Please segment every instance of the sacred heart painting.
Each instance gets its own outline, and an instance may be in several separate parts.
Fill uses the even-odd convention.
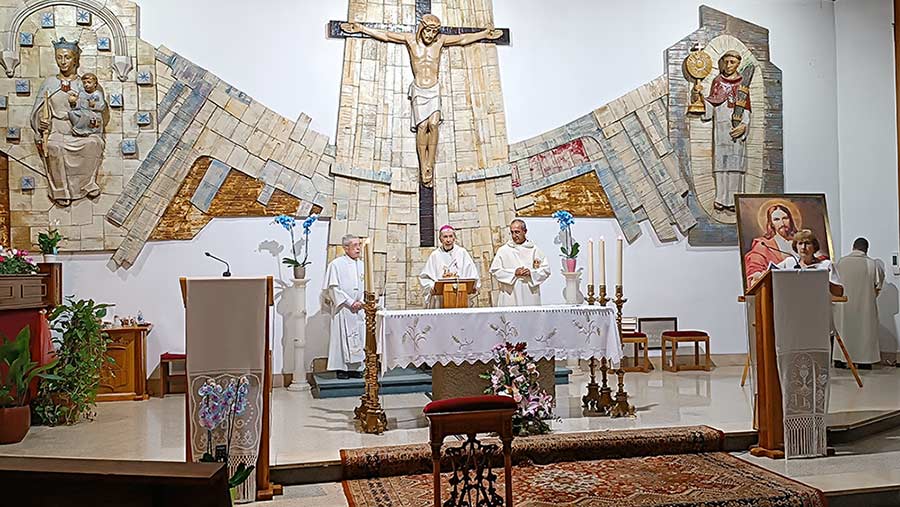
[[[768,269],[771,264],[777,264],[790,256],[797,256],[797,252],[792,242],[794,233],[808,228],[813,234],[820,245],[815,257],[822,259],[833,259],[833,248],[825,198],[825,194],[736,194],[737,226],[744,287],[745,292],[751,284],[751,280]]]

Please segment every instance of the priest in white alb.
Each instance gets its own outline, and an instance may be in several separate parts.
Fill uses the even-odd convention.
[[[344,379],[351,377],[361,378],[364,365],[365,323],[365,313],[363,308],[364,290],[364,264],[360,255],[361,249],[360,239],[354,235],[345,235],[341,241],[345,255],[336,258],[327,266],[322,296],[331,313],[331,325],[327,369],[337,371],[337,378]]]
[[[512,239],[499,248],[491,264],[490,271],[499,283],[500,291],[495,306],[532,306],[541,304],[541,284],[550,277],[550,268],[546,256],[537,248],[535,244],[527,239],[527,228],[525,222],[520,219],[515,219],[510,224],[509,228]]]
[[[455,229],[449,225],[443,225],[439,231],[440,245],[431,253],[419,277],[421,285],[426,289],[425,304],[427,308],[443,308],[442,302],[443,296],[432,294],[436,281],[443,279],[476,279],[475,292],[469,296],[475,295],[480,287],[480,280],[478,270],[469,252],[464,248],[456,244]]]

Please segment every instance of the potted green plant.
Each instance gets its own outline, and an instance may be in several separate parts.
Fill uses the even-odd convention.
[[[45,372],[55,366],[55,361],[43,366],[38,366],[37,362],[31,360],[29,344],[30,340],[30,329],[26,325],[18,334],[15,340],[8,340],[5,336],[0,344],[0,362],[4,367],[0,369],[0,444],[7,444],[20,442],[26,435],[30,427],[31,419],[28,395],[30,385],[35,378],[52,379],[56,376]]]
[[[38,266],[30,256],[27,251],[14,249],[7,249],[0,246],[0,275],[35,275],[38,271]]]
[[[38,244],[44,258],[44,262],[56,262],[58,253],[58,245],[63,238],[57,229],[52,229],[48,226],[47,232],[38,233]]]
[[[65,302],[54,309],[49,318],[54,335],[53,339],[57,363],[50,371],[56,377],[41,383],[34,412],[45,425],[76,424],[83,418],[92,418],[102,370],[105,365],[114,361],[106,354],[109,337],[102,329],[101,321],[110,305],[96,303],[92,300],[79,300],[69,297]]]

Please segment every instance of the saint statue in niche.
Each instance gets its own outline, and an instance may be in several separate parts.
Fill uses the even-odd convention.
[[[442,120],[440,93],[438,78],[441,53],[444,46],[465,46],[486,39],[497,39],[503,36],[502,30],[494,30],[492,26],[478,32],[460,35],[445,35],[440,32],[441,24],[440,19],[432,14],[426,14],[422,18],[415,33],[393,32],[370,28],[355,22],[341,23],[341,29],[348,33],[362,33],[379,41],[405,44],[410,58],[414,79],[408,90],[408,97],[411,103],[412,115],[411,131],[416,133],[416,145],[422,186],[432,187],[438,140],[438,129]]]
[[[704,109],[698,111],[692,108],[688,112],[702,114],[701,120],[713,122],[713,172],[715,184],[715,197],[713,206],[716,211],[735,211],[734,194],[744,192],[744,182],[747,171],[746,141],[749,129],[751,107],[749,88],[755,67],[749,64],[739,73],[738,71],[742,58],[738,52],[730,50],[722,54],[718,62],[719,74],[713,80],[709,96],[703,99],[698,85],[691,92],[691,105],[703,101]]]
[[[100,195],[101,190],[96,181],[98,171],[102,162],[105,145],[103,131],[107,114],[105,97],[95,74],[78,75],[81,51],[77,41],[67,41],[64,37],[53,43],[59,73],[46,78],[39,88],[31,115],[31,126],[35,133],[36,142],[43,159],[50,187],[50,198],[59,205],[68,206],[72,201],[86,197],[93,198]]]

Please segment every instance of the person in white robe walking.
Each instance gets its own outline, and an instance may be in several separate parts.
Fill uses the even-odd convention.
[[[858,238],[854,241],[851,253],[839,260],[837,264],[848,298],[846,303],[835,305],[835,321],[837,329],[847,348],[850,356],[856,365],[865,369],[871,368],[872,364],[880,362],[879,322],[876,299],[882,288],[885,277],[883,265],[878,260],[871,258],[867,255],[869,244],[865,238]],[[836,348],[833,355],[833,360],[841,362],[846,361],[840,351]]]
[[[550,268],[546,256],[538,249],[534,243],[527,239],[527,228],[525,222],[520,219],[515,219],[510,224],[509,228],[512,239],[499,248],[491,264],[490,271],[499,283],[500,292],[495,306],[499,307],[508,306],[532,306],[541,304],[541,284],[550,277]]]
[[[327,366],[328,370],[337,370],[337,378],[344,379],[351,377],[361,378],[364,365],[365,323],[365,313],[363,308],[364,290],[364,264],[360,254],[361,250],[360,239],[354,235],[345,235],[341,241],[345,254],[331,261],[326,270],[323,298],[327,303],[331,316],[330,340]]]
[[[439,231],[440,245],[431,253],[419,277],[421,285],[426,290],[425,299],[426,308],[443,308],[443,296],[432,294],[436,281],[443,279],[476,279],[475,292],[470,297],[476,295],[481,283],[477,267],[468,251],[464,248],[456,244],[455,229],[449,225],[443,225]]]

